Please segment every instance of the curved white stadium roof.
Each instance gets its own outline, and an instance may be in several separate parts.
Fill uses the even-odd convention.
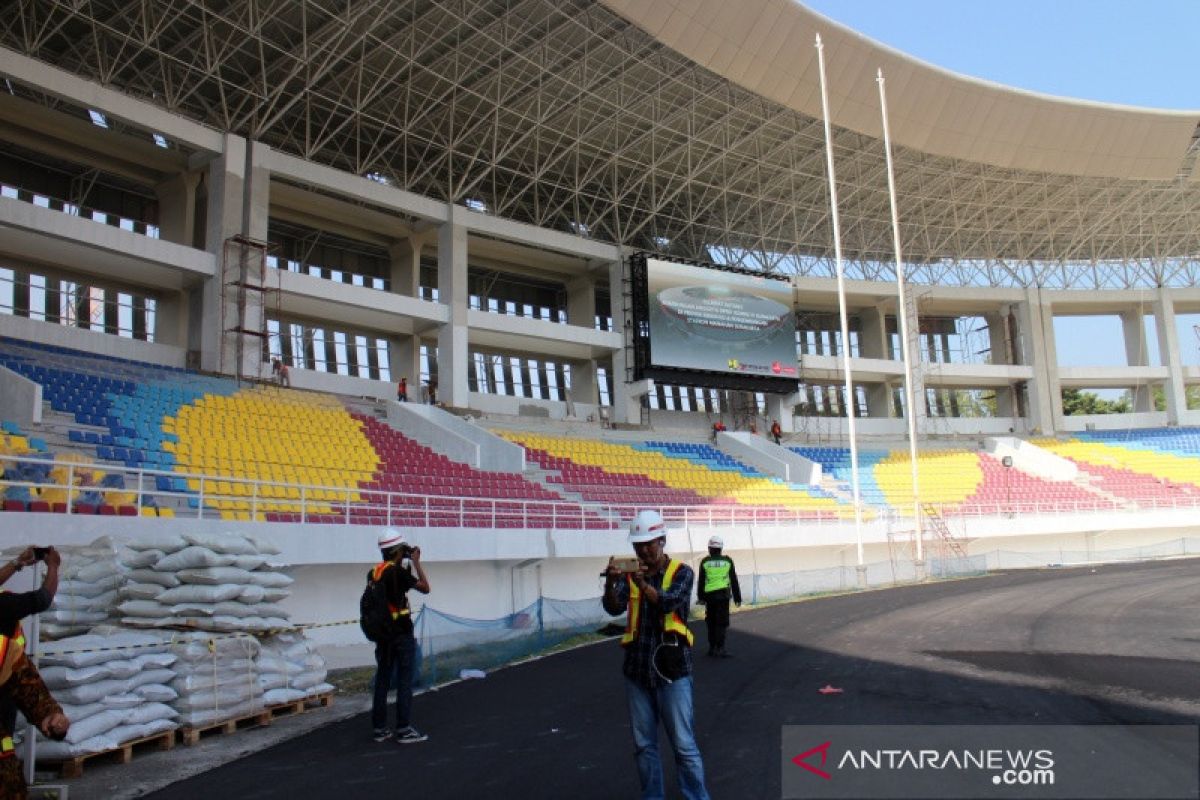
[[[916,59],[870,39],[791,0],[599,0],[666,45],[733,82],[802,114],[819,118],[821,111],[814,33],[820,32],[826,48],[831,115],[835,124],[878,139],[882,134],[876,74],[881,68],[887,83],[891,133],[894,142],[926,153],[1014,169],[1094,177],[1200,181],[1200,168],[1192,148],[1200,123],[1200,112],[1144,109],[1048,96],[960,75]]]
[[[892,235],[874,75],[885,70],[894,137],[902,239],[914,282],[1072,287],[1200,285],[1200,113],[1130,109],[1047,97],[954,75],[879,45],[787,0],[195,0],[93,0],[83,4],[21,3],[0,19],[0,73],[6,53],[38,60],[220,130],[251,137],[279,151],[358,175],[372,175],[436,201],[487,206],[488,213],[635,248],[811,275],[832,273],[832,245],[813,37],[819,28],[827,47],[844,248],[851,277],[886,280],[892,276]],[[10,84],[18,97],[86,118],[28,72]],[[0,140],[30,140],[21,118],[0,114]],[[155,130],[151,121],[127,120],[129,133],[144,136]]]

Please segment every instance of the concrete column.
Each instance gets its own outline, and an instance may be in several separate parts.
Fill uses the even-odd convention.
[[[986,313],[982,315],[988,329],[990,357],[990,363],[994,365],[1011,365],[1008,341],[1006,315],[998,311],[991,313]]]
[[[1061,427],[1062,413],[1061,383],[1058,374],[1052,308],[1049,303],[1043,303],[1036,287],[1026,288],[1026,299],[1018,304],[1018,337],[1023,361],[1033,368],[1034,376],[1028,387],[1029,414],[1029,425],[1031,429],[1044,435],[1052,435]]]
[[[1168,425],[1178,425],[1187,405],[1183,366],[1173,300],[1168,289],[1159,287],[1154,307],[1155,321],[1160,353],[1168,369],[1168,378],[1164,386]]]
[[[406,377],[408,382],[408,393],[410,402],[419,401],[421,392],[420,367],[420,350],[421,340],[415,335],[410,336],[392,336],[388,338],[389,344],[389,367],[392,383],[397,385],[401,377]]]
[[[795,432],[795,407],[799,400],[798,394],[781,395],[777,394],[770,394],[766,396],[767,402],[767,415],[770,420],[778,420],[783,433],[787,434]],[[767,421],[767,430],[769,433],[770,421]]]
[[[1149,357],[1144,326],[1143,314],[1140,308],[1134,308],[1120,313],[1128,366],[1149,366]],[[1152,390],[1149,385],[1142,384],[1131,387],[1132,407],[1134,412],[1145,413],[1153,410]]]
[[[627,423],[640,421],[640,409],[638,399],[632,395],[629,383],[628,367],[633,367],[626,362],[632,354],[625,345],[613,352],[612,359],[612,423]],[[615,331],[622,335],[624,344],[628,346],[632,332],[631,311],[626,307],[623,289],[624,283],[624,266],[622,261],[618,260],[609,264],[610,307]]]
[[[438,228],[438,285],[440,302],[449,307],[449,321],[439,328],[437,355],[437,400],[448,406],[466,408],[469,402],[468,377],[468,303],[469,299],[467,257],[467,229],[456,222],[460,211],[452,207],[449,221]]]
[[[595,325],[596,309],[596,291],[594,278],[588,274],[575,278],[566,284],[567,298],[567,324],[593,329]],[[571,360],[572,390],[571,394],[572,408],[574,403],[589,404],[598,404],[599,400],[597,371],[598,367],[596,360]]]
[[[988,329],[990,363],[994,365],[1012,365],[1012,353],[1009,345],[1010,335],[1008,328],[1008,315],[1005,310],[982,314]],[[995,388],[996,404],[996,417],[1013,418],[1016,413],[1015,391],[1012,385]]]
[[[196,245],[196,190],[202,173],[196,172],[185,172],[173,176],[154,187],[159,205],[159,223],[160,236],[164,240],[191,247]]]
[[[877,307],[869,307],[861,310],[859,314],[861,327],[860,334],[860,354],[862,358],[888,359],[887,336],[884,311]]]
[[[390,262],[390,284],[392,292],[410,297],[418,297],[420,285],[420,266],[421,252],[425,242],[425,237],[415,235],[406,239],[397,241],[389,247]]]
[[[914,415],[918,431],[924,430],[927,423],[928,415],[926,407],[922,347],[923,342],[920,333],[918,308],[915,298],[910,289],[906,296],[908,300],[908,308],[897,309],[897,314],[905,314],[904,322],[908,332],[908,355],[912,362],[910,371],[912,378],[912,408],[905,411]],[[903,336],[903,329],[897,316],[897,329]],[[902,363],[904,357],[902,341],[902,352],[897,354]],[[902,396],[905,387],[901,384]]]
[[[189,349],[199,349],[201,369],[262,377],[269,373],[261,357],[260,337],[231,333],[239,327],[252,332],[264,328],[264,300],[262,291],[250,290],[245,293],[244,312],[239,316],[238,288],[234,284],[244,277],[246,285],[257,286],[264,282],[262,259],[257,257],[252,248],[226,247],[226,243],[232,236],[243,235],[252,240],[265,241],[268,233],[269,171],[262,165],[269,148],[260,143],[253,143],[247,159],[247,141],[231,134],[225,134],[223,153],[210,162],[207,174],[207,197],[205,245],[217,257],[217,275],[205,282],[202,292],[198,342],[189,341]],[[242,364],[236,364],[239,339],[242,352]],[[239,258],[246,261],[246,273],[243,277]],[[249,165],[249,193],[246,183]]]
[[[590,276],[579,276],[566,284],[567,298],[567,316],[568,324],[592,329],[595,324],[596,294],[594,279]]]
[[[154,338],[155,342],[175,346],[184,346],[187,338],[189,305],[185,294],[181,292],[168,292],[156,298],[155,313]]]

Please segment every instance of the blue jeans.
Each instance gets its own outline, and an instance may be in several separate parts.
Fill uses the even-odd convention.
[[[709,796],[705,787],[702,759],[693,733],[692,677],[688,676],[654,689],[648,689],[626,678],[627,697],[643,800],[661,800],[664,796],[663,772],[658,749],[658,723],[661,719],[674,753],[678,779],[683,796],[688,800],[708,800]]]
[[[394,681],[396,688],[396,730],[402,730],[410,725],[416,642],[412,635],[399,637],[389,642],[376,644],[375,655],[377,669],[374,679],[374,689],[371,719],[373,728],[380,729],[387,727],[387,701],[389,691]]]

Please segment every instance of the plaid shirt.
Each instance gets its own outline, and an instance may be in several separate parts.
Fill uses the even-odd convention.
[[[675,610],[686,623],[690,612],[690,599],[694,581],[694,571],[686,564],[681,564],[667,590],[661,591],[662,573],[646,576],[646,582],[659,590],[659,604],[649,604],[643,591],[640,596],[639,625],[636,640],[626,647],[623,671],[626,677],[643,686],[652,689],[662,685],[663,681],[653,666],[653,656],[656,648],[662,640],[662,621],[665,614]],[[618,616],[626,611],[629,603],[629,580],[625,575],[615,580],[611,597],[607,592],[602,601],[604,609],[611,615]],[[679,644],[683,649],[684,675],[690,675],[693,667],[691,649],[684,640]]]

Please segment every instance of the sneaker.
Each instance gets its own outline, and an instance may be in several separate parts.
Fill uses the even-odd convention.
[[[395,737],[397,742],[401,744],[406,744],[422,742],[427,740],[428,736],[419,732],[414,728],[410,726],[404,729],[396,731]]]
[[[393,737],[393,733],[391,730],[384,728],[374,729],[373,736],[375,742],[383,742]]]

